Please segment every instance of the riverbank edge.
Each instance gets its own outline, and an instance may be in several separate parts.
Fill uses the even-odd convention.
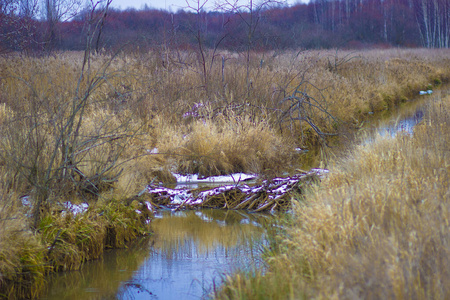
[[[432,97],[426,104],[430,108],[425,118],[417,127],[412,135],[400,135],[395,138],[383,138],[376,140],[375,149],[370,149],[368,145],[357,146],[350,157],[340,158],[330,170],[328,178],[312,188],[304,200],[299,202],[294,216],[282,236],[276,236],[277,246],[268,249],[266,258],[269,268],[265,273],[240,273],[226,277],[226,283],[213,295],[218,299],[263,299],[262,295],[271,299],[346,299],[354,297],[361,298],[413,298],[423,299],[438,298],[444,299],[448,291],[448,278],[442,258],[446,258],[450,250],[446,249],[448,225],[448,173],[442,170],[448,169],[448,161],[438,161],[447,157],[445,144],[450,135],[447,128],[450,97],[447,91],[445,96]],[[433,157],[438,157],[431,167],[426,163]],[[381,185],[380,177],[390,183]],[[367,189],[361,191],[361,182],[366,185]],[[420,251],[420,257],[414,256],[415,251]],[[432,264],[436,269],[425,269]],[[399,170],[403,176],[394,176]],[[418,173],[422,177],[410,177]],[[407,182],[409,186],[395,181]],[[401,193],[409,190],[413,191],[408,194]],[[410,262],[419,262],[411,267]],[[363,176],[365,170],[370,172]]]
[[[100,205],[91,205],[86,212],[74,215],[70,213],[58,211],[52,211],[43,217],[36,231],[30,230],[19,232],[11,239],[11,248],[17,252],[9,258],[2,257],[3,261],[7,259],[8,268],[4,268],[0,274],[0,299],[35,299],[39,297],[45,288],[46,276],[53,272],[78,270],[85,261],[97,259],[101,257],[106,249],[125,248],[127,244],[136,239],[151,234],[150,225],[151,212],[147,209],[145,204],[134,200],[129,206],[123,201],[113,201]]]

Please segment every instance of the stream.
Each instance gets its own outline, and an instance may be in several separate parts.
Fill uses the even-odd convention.
[[[237,270],[252,270],[263,267],[261,256],[263,246],[267,243],[264,226],[272,221],[274,216],[267,214],[248,213],[241,211],[204,209],[192,211],[158,211],[152,223],[154,232],[152,236],[142,239],[125,249],[110,250],[99,260],[86,262],[80,270],[54,274],[48,277],[48,286],[42,299],[198,299],[207,298],[221,283],[225,275],[230,274]],[[371,142],[373,134],[394,136],[400,132],[411,133],[414,126],[421,121],[424,115],[424,103],[431,100],[434,95],[421,97],[416,101],[409,102],[383,116],[371,116],[359,132],[364,137],[362,142]]]
[[[220,285],[225,275],[230,274],[238,269],[250,271],[262,267],[260,256],[265,242],[263,225],[269,223],[273,216],[266,214],[249,214],[242,211],[204,210],[171,212],[167,211],[158,212],[152,222],[154,234],[135,243],[127,249],[108,250],[100,260],[86,262],[80,270],[53,274],[48,279],[47,293],[40,299],[182,299],[203,299]]]

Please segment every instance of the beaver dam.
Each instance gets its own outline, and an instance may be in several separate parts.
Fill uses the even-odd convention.
[[[302,187],[312,182],[317,180],[329,171],[322,169],[313,169],[308,172],[303,173],[284,178],[280,177],[262,181],[262,183],[249,185],[245,184],[246,181],[220,186],[210,189],[199,188],[195,189],[174,189],[166,187],[157,186],[150,184],[146,190],[148,197],[146,203],[149,210],[153,211],[156,209],[170,209],[174,210],[187,209],[212,208],[233,209],[238,209],[256,212],[286,210],[290,208],[290,201],[293,194],[298,195],[302,193]]]

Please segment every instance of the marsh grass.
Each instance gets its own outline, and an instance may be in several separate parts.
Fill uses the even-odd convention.
[[[34,298],[38,296],[39,292],[44,286],[44,276],[48,269],[45,264],[43,252],[44,248],[39,242],[39,238],[28,228],[27,219],[14,200],[16,199],[16,195],[12,194],[6,194],[2,183],[0,187],[1,202],[0,207],[0,298],[10,299],[17,298]]]
[[[131,212],[117,213],[117,198],[131,200],[151,180],[174,181],[171,172],[197,172],[204,176],[241,171],[274,176],[284,171],[286,165],[301,165],[295,147],[310,148],[322,142],[313,127],[301,120],[281,117],[289,108],[284,100],[298,90],[321,103],[322,111],[308,105],[307,115],[322,132],[333,133],[349,128],[359,127],[368,113],[384,110],[408,99],[423,89],[448,82],[450,77],[449,50],[394,49],[384,51],[374,50],[351,54],[355,57],[337,67],[329,68],[328,57],[338,55],[347,56],[348,52],[341,53],[316,51],[252,54],[248,83],[246,65],[242,55],[222,51],[225,62],[223,78],[221,60],[217,58],[209,71],[208,88],[198,72],[198,62],[192,53],[167,53],[163,61],[159,52],[90,55],[89,72],[83,71],[83,53],[69,52],[47,57],[6,56],[0,57],[0,173],[2,180],[2,222],[6,225],[1,228],[2,241],[11,241],[17,230],[24,230],[18,237],[17,246],[10,248],[2,242],[0,268],[20,268],[20,249],[44,247],[56,240],[65,251],[55,247],[51,253],[56,264],[62,269],[76,268],[80,263],[68,261],[62,252],[66,251],[81,259],[96,257],[103,251],[95,247],[87,255],[86,244],[101,239],[93,229],[84,228],[77,219],[69,220],[51,214],[55,206],[66,199],[77,199],[100,205],[111,205],[102,212],[120,226],[104,230],[111,239],[105,244],[120,247],[131,237],[141,234],[138,224],[130,221]],[[29,219],[17,204],[24,194],[41,203],[32,227],[38,228],[40,216],[47,223],[42,229],[49,236],[42,247],[42,237],[34,237],[33,247],[22,241],[21,234],[40,235],[40,231],[29,233]],[[391,182],[416,188],[419,181],[413,177],[404,181],[392,177]],[[43,259],[41,249],[26,256],[37,263]],[[428,161],[433,150],[428,148],[416,162]],[[37,288],[29,291],[21,290],[18,296],[36,297]],[[315,263],[326,265],[329,254],[324,261],[308,259],[312,270],[317,270]],[[368,164],[376,170],[380,157],[367,157]],[[404,154],[383,154],[394,158],[388,164],[397,164]],[[361,173],[372,170],[348,163]],[[443,186],[445,182],[429,182],[426,187]],[[427,192],[420,188],[414,199],[426,196]],[[429,142],[441,148],[439,139]],[[396,207],[389,215],[401,215]],[[15,220],[3,220],[5,216],[12,216]],[[36,285],[41,285],[40,277],[36,276]],[[386,179],[381,183],[386,186],[390,181]],[[374,190],[367,195],[382,193]],[[127,226],[137,229],[127,232]],[[35,274],[44,272],[38,268]]]
[[[171,154],[172,158],[176,160],[177,170],[183,173],[198,173],[204,176],[227,174],[235,172],[243,172],[265,174],[270,173],[275,174],[281,170],[282,163],[290,163],[294,155],[292,142],[277,134],[275,130],[264,120],[252,120],[249,116],[241,117],[231,111],[211,118],[193,121],[188,128],[179,130],[173,129],[168,132],[171,137],[163,137],[157,145],[161,152]]]
[[[217,288],[215,297],[222,299],[262,299],[310,299],[302,291],[304,286],[302,285],[298,277],[287,277],[290,275],[296,275],[288,273],[283,276],[272,276],[270,274],[264,274],[259,271],[255,272],[239,272],[230,276],[226,276],[224,282],[222,290]]]
[[[395,138],[377,137],[373,143],[357,146],[345,159],[341,159],[331,166],[329,176],[311,191],[304,201],[298,203],[293,224],[288,231],[286,240],[280,244],[279,253],[268,258],[269,272],[244,279],[232,276],[227,286],[217,294],[217,298],[226,298],[233,294],[240,299],[252,299],[251,291],[275,281],[285,282],[278,288],[274,285],[276,298],[295,299],[304,293],[309,297],[350,299],[357,298],[379,299],[383,298],[446,299],[449,294],[449,236],[448,232],[450,171],[448,146],[450,139],[449,120],[450,97],[444,94],[433,97],[428,103],[426,117],[415,129],[413,135],[399,133]],[[283,287],[287,286],[295,287],[288,291]]]
[[[246,81],[247,71],[239,54],[226,52],[220,53],[225,59],[223,78],[221,60],[216,58],[209,74],[207,91],[196,71],[195,56],[185,53],[169,53],[163,65],[159,54],[151,52],[147,54],[93,55],[91,59],[92,79],[96,76],[104,80],[90,91],[90,103],[86,108],[79,146],[72,150],[79,154],[75,162],[86,175],[91,176],[103,171],[101,166],[106,162],[136,159],[150,171],[133,172],[133,167],[123,166],[109,170],[104,179],[119,182],[124,190],[135,190],[139,187],[125,188],[127,184],[120,177],[140,177],[148,180],[158,173],[169,180],[168,171],[199,172],[206,176],[237,171],[265,173],[280,172],[280,163],[290,164],[294,155],[293,147],[310,148],[321,141],[313,127],[300,120],[280,119],[288,107],[282,101],[297,89],[320,102],[326,112],[306,107],[312,121],[323,132],[336,133],[347,127],[359,126],[368,113],[387,109],[412,97],[428,86],[447,82],[450,77],[446,50],[374,50],[361,52],[334,52],[316,51],[252,54],[250,75],[252,84],[249,91]],[[10,167],[12,162],[24,161],[29,168],[38,170],[47,164],[50,156],[47,147],[55,142],[56,134],[69,110],[70,100],[77,96],[75,92],[89,88],[88,76],[83,79],[77,89],[82,53],[62,53],[52,58],[8,57],[0,60],[2,87],[0,93],[3,130],[10,129],[6,135],[8,142],[3,142],[5,149],[22,149],[23,153],[5,163]],[[346,62],[330,68],[328,60],[335,57],[352,57]],[[159,151],[158,158],[144,159],[140,158],[156,147]],[[39,132],[30,131],[32,124],[39,124]],[[94,136],[102,136],[103,143],[94,143]],[[66,190],[70,190],[71,183],[67,182]],[[123,170],[134,174],[119,173]],[[327,113],[336,118],[331,120]],[[64,187],[59,181],[57,186]]]
[[[26,298],[36,298],[44,286],[45,282],[44,277],[47,271],[42,251],[42,247],[36,238],[30,233],[26,234],[22,234],[15,232],[13,239],[9,234],[1,243],[7,243],[8,250],[3,248],[0,254],[2,260],[0,264],[2,275],[0,279],[0,284],[1,292],[0,297],[5,299]]]
[[[84,261],[100,258],[105,248],[120,248],[125,247],[126,243],[131,241],[140,236],[149,234],[149,225],[146,224],[147,218],[136,213],[136,208],[116,201],[112,201],[107,204],[95,208],[91,208],[85,213],[74,216],[70,214],[62,215],[55,213],[49,214],[42,219],[40,224],[39,231],[41,233],[43,242],[48,248],[47,259],[55,271],[75,270],[79,268]]]

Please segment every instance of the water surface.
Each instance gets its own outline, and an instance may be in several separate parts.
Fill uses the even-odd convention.
[[[129,248],[109,251],[99,260],[86,263],[80,271],[60,273],[48,278],[49,282],[48,293],[41,299],[202,299],[212,292],[215,286],[220,285],[225,274],[229,274],[238,269],[251,270],[262,266],[260,257],[264,240],[264,229],[262,225],[273,219],[270,215],[258,214],[248,214],[237,211],[203,210],[199,211],[160,212],[152,222],[155,233],[152,237],[141,240]]]

